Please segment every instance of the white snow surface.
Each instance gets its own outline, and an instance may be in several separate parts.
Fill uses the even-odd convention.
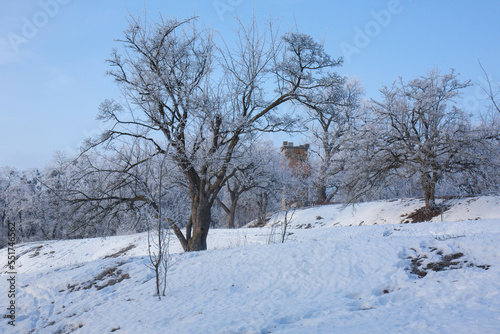
[[[425,205],[423,199],[401,199],[386,201],[366,202],[353,205],[337,204],[328,205],[288,212],[289,226],[296,228],[308,228],[322,226],[330,227],[333,226],[357,226],[368,225],[397,224],[404,223],[407,219],[408,214]],[[476,220],[481,219],[493,219],[500,218],[500,196],[484,196],[459,199],[443,200],[437,200],[438,204],[450,207],[440,215],[432,219],[433,222],[444,221]],[[284,213],[280,212],[273,215],[266,226],[280,225],[284,219]]]
[[[177,239],[171,241],[172,263],[169,272],[166,296],[159,300],[154,294],[154,272],[148,267],[147,234],[141,234],[91,239],[36,242],[16,246],[17,259],[16,292],[16,327],[9,326],[7,318],[0,318],[0,333],[317,333],[500,333],[500,214],[499,197],[481,197],[455,202],[453,207],[435,221],[415,224],[398,224],[404,215],[422,205],[415,200],[364,203],[352,208],[334,205],[296,211],[286,243],[267,244],[272,228],[267,227],[235,230],[211,229],[208,238],[209,251],[182,253]],[[456,255],[452,266],[441,271],[428,270],[423,278],[412,272],[412,259],[425,269],[452,254]],[[5,312],[9,302],[6,268],[2,266],[0,284],[0,308]],[[0,258],[6,263],[8,251],[0,249]]]

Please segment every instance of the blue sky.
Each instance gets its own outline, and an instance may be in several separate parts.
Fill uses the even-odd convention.
[[[105,61],[126,27],[128,13],[135,15],[147,9],[148,16],[154,19],[160,11],[164,17],[185,18],[196,14],[208,25],[221,32],[224,37],[230,41],[235,23],[231,18],[234,9],[244,19],[256,15],[259,20],[267,19],[270,15],[281,20],[283,28],[297,25],[300,31],[325,40],[326,50],[334,57],[344,56],[345,62],[339,73],[359,78],[368,98],[378,98],[378,90],[384,85],[389,85],[400,76],[406,81],[425,74],[426,70],[437,67],[444,73],[455,67],[463,80],[481,81],[482,73],[478,59],[493,79],[500,82],[500,45],[498,37],[500,30],[500,1],[431,0],[331,1],[283,1],[218,0],[198,1],[147,0],[135,1],[26,0],[22,1],[2,1],[0,7],[0,166],[6,165],[22,169],[46,166],[56,151],[74,153],[86,137],[97,134],[103,129],[95,119],[98,106],[105,98],[119,98],[119,91],[110,77],[105,76],[108,66]],[[477,87],[472,87],[464,95],[463,105],[474,112],[480,104],[481,92]]]

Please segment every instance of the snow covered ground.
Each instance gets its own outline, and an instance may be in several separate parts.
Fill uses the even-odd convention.
[[[267,244],[273,229],[269,227],[233,230],[210,230],[208,243],[211,250],[194,253],[181,253],[177,240],[172,240],[173,263],[169,271],[167,294],[161,301],[154,296],[154,275],[148,264],[146,234],[78,240],[35,242],[17,246],[16,305],[16,327],[9,326],[7,317],[0,320],[0,332],[5,333],[343,333],[500,333],[500,197],[483,197],[455,202],[452,208],[434,221],[416,224],[396,224],[422,203],[415,200],[364,203],[354,207],[328,206],[296,211],[286,244]],[[5,313],[9,301],[6,268],[1,268],[0,307]],[[1,249],[0,258],[7,260],[7,249]],[[279,220],[279,215],[275,215],[268,225]]]
[[[402,199],[400,200],[369,202],[361,203],[353,205],[336,204],[310,208],[303,210],[297,210],[293,214],[290,226],[297,228],[306,228],[322,226],[330,227],[333,226],[355,226],[389,224],[397,224],[404,223],[407,219],[408,214],[425,205],[423,199]],[[437,200],[438,204],[442,204],[449,207],[449,210],[445,211],[440,215],[432,219],[433,222],[487,219],[493,219],[500,218],[500,196],[484,196],[482,197],[476,197],[460,199],[442,200]],[[270,226],[281,223],[285,214],[279,213],[272,216],[267,226]],[[288,218],[293,213],[288,212]]]

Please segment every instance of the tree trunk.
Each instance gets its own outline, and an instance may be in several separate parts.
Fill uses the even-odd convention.
[[[237,202],[237,197],[236,199],[232,201],[230,209],[228,216],[227,224],[227,228],[235,229],[235,218]]]
[[[435,200],[435,191],[436,181],[434,177],[432,177],[430,173],[425,173],[422,177],[422,186],[425,204],[425,207],[430,210],[436,207]]]
[[[323,204],[325,203],[327,198],[326,191],[326,185],[323,183],[319,183],[317,186],[317,204]],[[320,182],[323,180],[319,180]]]
[[[266,223],[266,218],[268,202],[268,193],[259,193],[257,202],[259,211],[258,220],[258,226],[264,226]]]
[[[327,200],[327,196],[326,192],[327,188],[326,184],[329,177],[328,172],[331,165],[332,153],[332,144],[330,140],[329,127],[331,123],[329,122],[320,122],[323,130],[322,147],[324,151],[324,156],[321,162],[317,183],[317,199],[316,197],[317,204],[324,204]]]
[[[238,191],[233,191],[228,187],[229,192],[231,201],[231,204],[229,208],[218,198],[216,198],[216,200],[219,205],[224,211],[227,215],[227,228],[235,228],[235,216],[237,204],[240,194]]]
[[[228,214],[227,228],[235,228],[235,217],[237,205],[237,203],[239,199],[240,194],[239,193],[239,187],[235,187],[237,188],[233,191],[230,191],[231,206],[230,206]]]
[[[191,217],[192,228],[192,232],[191,236],[188,241],[189,248],[188,251],[198,251],[207,249],[207,237],[210,225],[211,217],[211,207],[209,201],[205,199],[198,202],[192,206]]]

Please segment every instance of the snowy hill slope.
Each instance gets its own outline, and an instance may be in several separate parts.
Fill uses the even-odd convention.
[[[93,239],[41,242],[16,246],[16,252],[20,257],[17,263],[16,328],[9,326],[6,318],[0,320],[0,332],[7,333],[314,333],[500,333],[500,218],[465,221],[373,226],[338,226],[334,228],[292,229],[286,244],[266,244],[271,229],[211,230],[208,242],[212,249],[202,252],[181,254],[177,240],[172,240],[173,257],[166,297],[161,300],[154,297],[154,274],[147,266],[148,260],[145,234]],[[317,213],[305,215],[303,211],[297,211],[297,224],[315,220]],[[0,283],[1,292],[9,290],[4,267]],[[498,204],[490,200],[487,212],[498,212]],[[0,301],[0,308],[6,311],[8,300],[5,292]],[[7,259],[6,249],[1,249],[0,258]],[[380,204],[372,202],[372,214]],[[405,210],[399,206],[393,210],[400,212]]]
[[[316,227],[376,225],[387,224],[399,224],[408,220],[407,216],[414,211],[424,206],[424,199],[401,199],[399,200],[369,202],[346,206],[343,204],[334,204],[298,210],[293,214],[290,226],[296,228],[307,228]],[[439,199],[437,204],[442,204],[448,207],[448,210],[444,211],[441,216],[434,217],[431,221],[437,222],[441,221],[453,221],[487,219],[500,219],[500,196],[483,196],[460,199],[453,199],[445,201]],[[272,216],[267,226],[271,226],[282,223],[284,214],[280,212]]]

